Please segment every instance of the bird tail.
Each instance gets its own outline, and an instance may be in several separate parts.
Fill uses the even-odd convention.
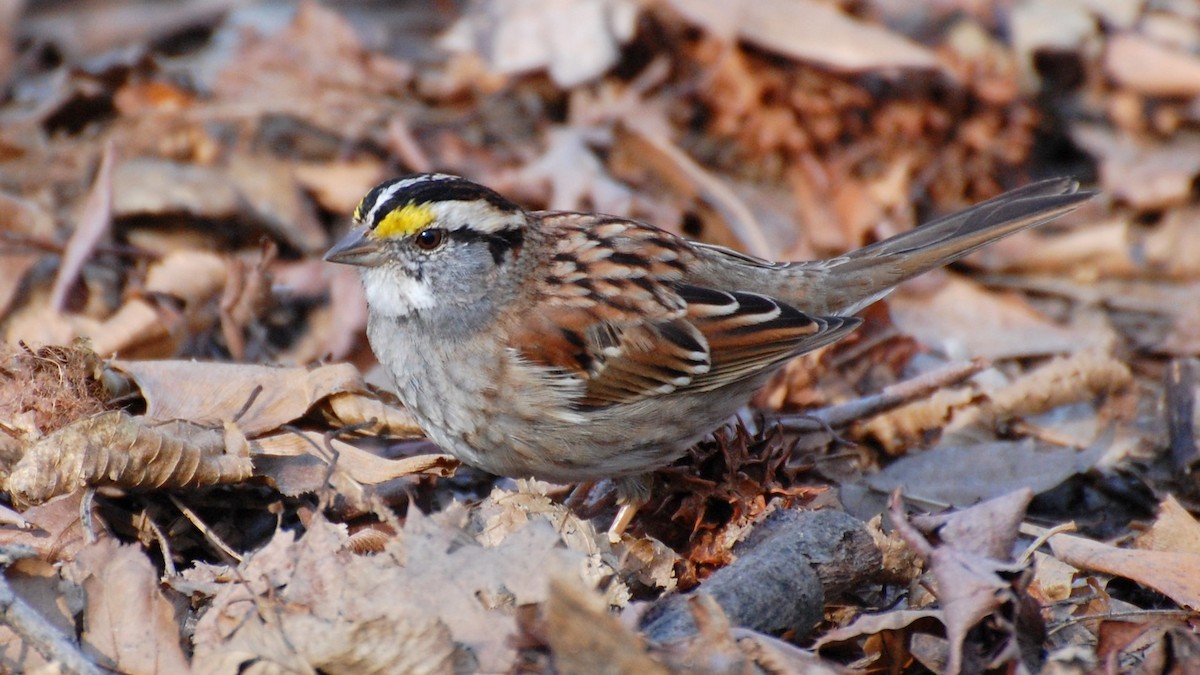
[[[1007,192],[977,205],[851,252],[843,256],[819,263],[819,274],[813,263],[794,263],[799,275],[819,284],[825,292],[825,308],[812,307],[811,297],[804,303],[809,311],[842,316],[853,314],[886,295],[899,283],[959,259],[995,241],[1054,219],[1076,209],[1096,193],[1092,191],[1080,191],[1077,181],[1061,178],[1042,181]]]

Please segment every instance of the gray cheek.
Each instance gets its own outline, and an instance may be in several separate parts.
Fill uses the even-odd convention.
[[[494,262],[484,245],[456,245],[444,252],[453,258],[453,264],[447,264],[449,260],[427,261],[421,267],[426,285],[438,297],[434,307],[423,313],[438,332],[447,337],[463,337],[481,328],[494,318],[497,307],[494,298],[507,292]]]
[[[455,245],[444,250],[439,260],[427,260],[422,268],[432,288],[436,289],[439,296],[452,303],[461,304],[473,304],[488,297],[495,292],[498,279],[496,266],[484,245],[475,243]]]

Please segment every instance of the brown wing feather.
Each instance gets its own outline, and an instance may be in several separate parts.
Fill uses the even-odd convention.
[[[707,342],[697,328],[686,320],[687,304],[675,289],[693,253],[667,232],[635,222],[617,218],[583,219],[573,214],[542,214],[544,230],[554,238],[556,248],[542,286],[547,290],[530,311],[519,318],[512,342],[528,360],[584,382],[583,394],[577,405],[582,408],[599,407],[669,393],[710,368]]]
[[[556,236],[556,249],[544,286],[548,291],[514,329],[513,340],[527,360],[584,383],[577,405],[579,409],[597,408],[675,392],[713,390],[749,378],[796,355],[832,342],[857,325],[856,319],[810,317],[769,297],[751,293],[728,293],[682,284],[683,273],[693,253],[686,243],[659,229],[615,217],[584,225],[576,215],[543,215],[545,228]]]
[[[681,286],[680,294],[688,303],[688,317],[706,338],[710,347],[712,366],[709,371],[695,378],[688,388],[704,391],[717,389],[754,376],[791,358],[834,342],[858,326],[862,320],[850,317],[813,317],[770,297],[754,293],[717,291],[694,286]]]

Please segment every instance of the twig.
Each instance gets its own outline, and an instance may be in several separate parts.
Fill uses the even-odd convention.
[[[173,561],[169,543],[163,532],[145,510],[141,513],[144,521],[150,529],[155,539],[158,543],[164,562],[164,570],[168,578],[175,577],[178,573]]]
[[[1028,531],[1023,523],[1020,529],[1022,534],[1037,533],[1037,537],[1026,549],[1020,557],[1018,561],[1019,565],[1025,565],[1036,550],[1042,546],[1053,535],[1066,532],[1073,532],[1077,530],[1076,525],[1072,520],[1049,529],[1045,529],[1030,525]]]
[[[103,671],[90,659],[79,648],[69,637],[62,634],[51,624],[13,591],[4,573],[0,572],[0,621],[9,627],[29,645],[50,662],[57,662],[63,671],[88,675],[103,675]],[[3,557],[6,565],[14,560],[11,549],[5,548]]]
[[[193,525],[201,532],[208,541],[233,560],[240,564],[244,560],[242,556],[235,551],[222,540],[188,507],[173,495],[169,495],[170,500]]]
[[[985,360],[977,359],[970,362],[951,364],[933,371],[887,387],[877,394],[860,398],[843,404],[832,406],[798,415],[782,416],[779,421],[788,430],[804,429],[803,420],[816,419],[831,427],[838,427],[876,415],[932,393],[944,387],[952,386],[978,373],[989,365]]]
[[[1052,628],[1047,633],[1047,638],[1072,625],[1088,621],[1130,618],[1173,617],[1187,620],[1196,616],[1194,611],[1182,609],[1164,609],[1160,610],[1133,610],[1114,612],[1107,612],[1070,617]]]

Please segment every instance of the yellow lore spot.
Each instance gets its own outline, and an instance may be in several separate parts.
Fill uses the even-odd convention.
[[[380,220],[375,228],[376,235],[385,238],[402,237],[414,234],[426,228],[435,218],[433,211],[426,205],[418,205],[411,203],[393,210]]]

